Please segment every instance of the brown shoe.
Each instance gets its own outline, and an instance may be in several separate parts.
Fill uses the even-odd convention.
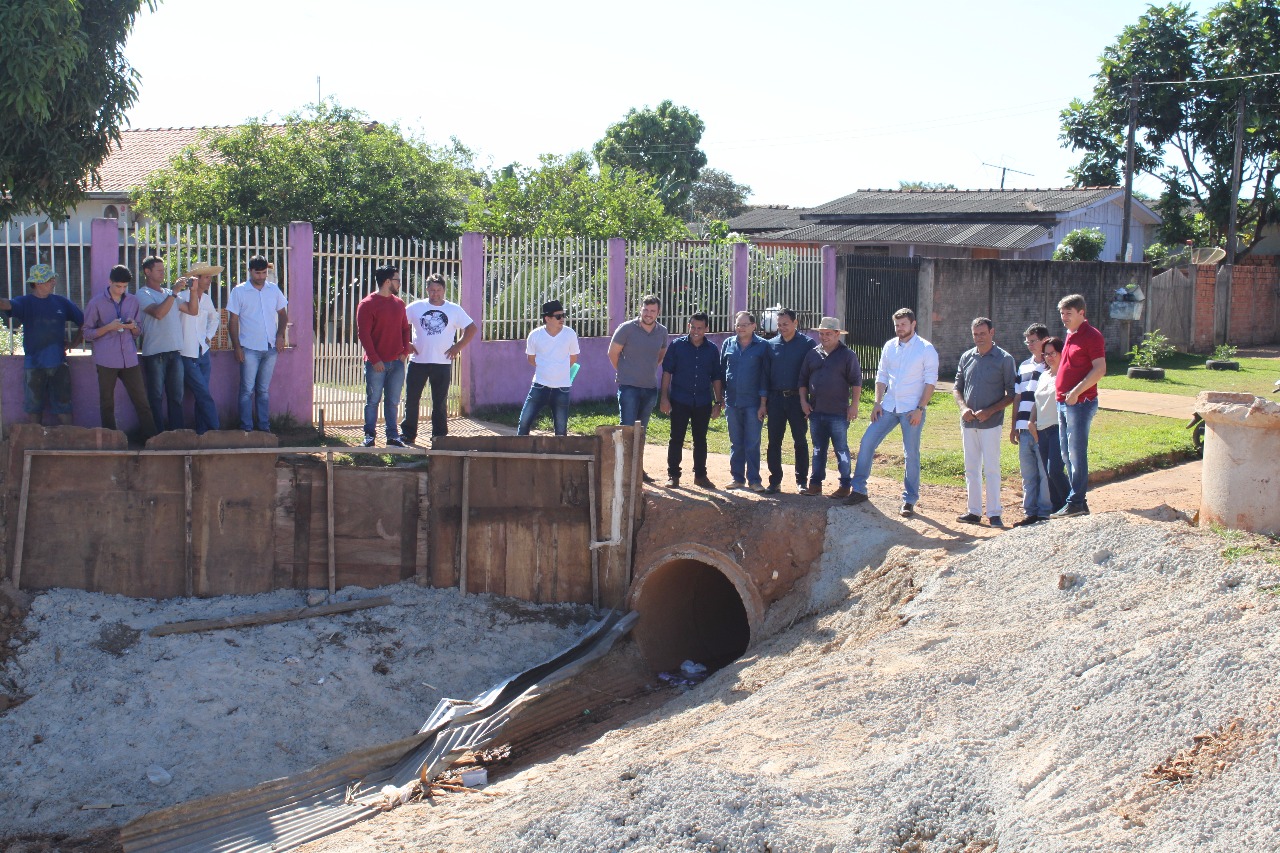
[[[841,486],[828,496],[831,499],[841,499],[848,498],[852,492],[851,487],[847,486]]]
[[[853,506],[869,501],[869,496],[865,494],[854,491],[844,500],[844,505]]]
[[[680,487],[680,478],[677,476],[671,476],[664,482],[664,487],[670,489],[675,489]]]
[[[821,484],[812,484],[799,490],[799,495],[812,496],[819,496],[822,495]]]
[[[716,490],[717,487],[705,476],[695,476],[694,483],[698,487],[709,490]]]

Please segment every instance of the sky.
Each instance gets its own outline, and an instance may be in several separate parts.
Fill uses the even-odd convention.
[[[587,150],[630,110],[670,100],[696,111],[706,124],[702,143],[709,165],[752,187],[751,204],[816,205],[864,188],[896,189],[900,180],[943,182],[965,189],[1000,187],[1016,188],[1068,186],[1067,170],[1080,157],[1058,144],[1059,112],[1075,97],[1088,98],[1101,51],[1146,9],[1147,2],[1091,0],[1052,4],[918,0],[909,3],[817,0],[796,4],[711,0],[633,4],[590,2],[412,2],[408,0],[164,0],[155,12],[140,12],[124,53],[141,76],[139,98],[127,117],[132,128],[231,125],[255,117],[276,118],[316,101],[317,93],[441,145],[455,137],[478,154],[479,165],[535,164],[539,154]],[[1135,189],[1158,196],[1160,183],[1140,176]],[[1214,4],[1193,0],[1191,7],[1202,13]]]

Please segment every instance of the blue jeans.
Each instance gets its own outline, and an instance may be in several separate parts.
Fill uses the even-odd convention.
[[[147,356],[140,356],[143,369],[148,401],[158,431],[184,429],[183,405],[184,383],[183,358],[178,350]],[[167,400],[167,419],[165,404]]]
[[[1065,467],[1060,445],[1060,429],[1055,425],[1038,431],[1038,449],[1040,457],[1044,462],[1049,490],[1049,501],[1052,512],[1061,509],[1066,503],[1069,485],[1065,472]]]
[[[849,423],[848,418],[838,415],[813,412],[809,415],[811,441],[813,445],[810,480],[811,485],[823,483],[825,476],[828,442],[833,447],[836,457],[841,487],[847,487],[852,484],[851,465],[847,434]]]
[[[1030,516],[1047,517],[1052,511],[1050,501],[1049,480],[1036,443],[1032,438],[1029,430],[1023,429],[1019,431],[1019,464],[1024,488],[1023,507],[1025,515]]]
[[[270,431],[268,393],[278,351],[273,347],[264,351],[243,348],[244,361],[241,367],[241,375],[239,405],[241,428],[246,432],[254,430],[254,419],[256,414],[259,431]]]
[[[383,403],[386,439],[399,439],[397,422],[401,395],[405,382],[405,364],[398,359],[381,363],[384,369],[380,372],[373,370],[374,363],[366,361],[364,365],[366,392],[364,435],[370,438],[375,437],[380,399]]]
[[[899,413],[883,410],[881,416],[869,425],[862,437],[858,451],[856,467],[852,483],[852,490],[867,495],[868,481],[872,468],[875,450],[895,427],[901,427],[905,469],[902,499],[904,503],[918,504],[920,495],[920,443],[927,413],[921,413],[920,423],[914,427],[909,424],[910,411]]]
[[[210,391],[211,361],[210,353],[207,349],[202,355],[196,358],[183,357],[184,383],[186,388],[191,391],[194,401],[194,409],[195,429],[198,434],[203,434],[209,430],[220,430],[220,422],[216,407]]]
[[[520,414],[517,435],[529,435],[543,408],[549,405],[552,412],[555,435],[562,436],[567,435],[567,426],[570,391],[570,387],[558,388],[542,385],[535,382],[531,387]]]
[[[746,482],[757,485],[761,484],[760,463],[760,448],[763,423],[758,416],[758,405],[743,406],[729,405],[724,410],[727,421],[730,444],[730,471],[732,479],[736,482]]]
[[[620,385],[617,396],[620,414],[620,424],[624,426],[631,426],[638,420],[647,428],[651,414],[657,404],[658,392],[656,388],[645,388],[629,385]]]
[[[1058,401],[1058,418],[1062,459],[1064,463],[1069,486],[1067,503],[1077,506],[1085,506],[1087,499],[1088,473],[1088,443],[1091,423],[1097,411],[1098,401],[1094,399],[1080,401],[1073,405]]]

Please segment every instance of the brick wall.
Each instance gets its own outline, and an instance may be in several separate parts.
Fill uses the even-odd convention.
[[[1245,256],[1232,268],[1230,327],[1226,341],[1239,347],[1280,342],[1280,269],[1274,256]],[[1195,323],[1193,349],[1198,352],[1211,352],[1217,342],[1214,323],[1215,291],[1219,268],[1213,265],[1197,267],[1195,298]]]
[[[1212,350],[1214,346],[1215,293],[1217,265],[1204,265],[1196,267],[1193,343],[1192,350],[1199,352],[1207,352]]]

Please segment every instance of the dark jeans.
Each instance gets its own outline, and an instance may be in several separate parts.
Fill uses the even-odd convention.
[[[806,485],[809,471],[808,423],[801,407],[799,393],[788,396],[776,391],[770,393],[768,400],[767,420],[768,440],[766,454],[770,485],[780,486],[783,478],[782,458],[782,447],[789,427],[793,439],[796,481],[801,486]]]
[[[220,422],[215,403],[211,395],[209,385],[211,374],[211,352],[207,350],[197,358],[184,357],[184,383],[187,389],[191,391],[194,401],[195,431],[199,434],[203,434],[209,430],[220,430]]]
[[[96,368],[99,386],[101,421],[103,428],[115,430],[117,426],[114,402],[116,384],[118,380],[123,382],[127,393],[135,408],[143,435],[148,438],[156,434],[155,424],[147,398],[142,369],[139,364],[126,368],[111,368],[98,365]]]
[[[1038,430],[1038,447],[1040,456],[1045,465],[1049,488],[1051,510],[1056,511],[1062,508],[1066,503],[1070,485],[1065,472],[1065,466],[1061,452],[1059,427],[1055,426]]]
[[[401,438],[411,442],[417,439],[420,402],[424,388],[430,383],[432,436],[437,438],[448,434],[448,391],[451,381],[452,364],[434,364],[409,362],[405,392],[405,412],[400,426]]]
[[[713,405],[693,406],[671,401],[670,424],[670,439],[668,449],[668,476],[679,477],[681,473],[681,462],[685,438],[690,424],[692,424],[693,458],[693,472],[695,476],[707,476],[707,434]]]
[[[178,350],[147,356],[140,356],[144,374],[148,400],[157,431],[184,429],[183,405],[184,385],[183,358]]]
[[[558,436],[566,436],[570,393],[570,387],[559,388],[541,385],[535,382],[531,387],[520,414],[517,435],[529,435],[543,408],[550,406],[553,419],[554,434]]]

